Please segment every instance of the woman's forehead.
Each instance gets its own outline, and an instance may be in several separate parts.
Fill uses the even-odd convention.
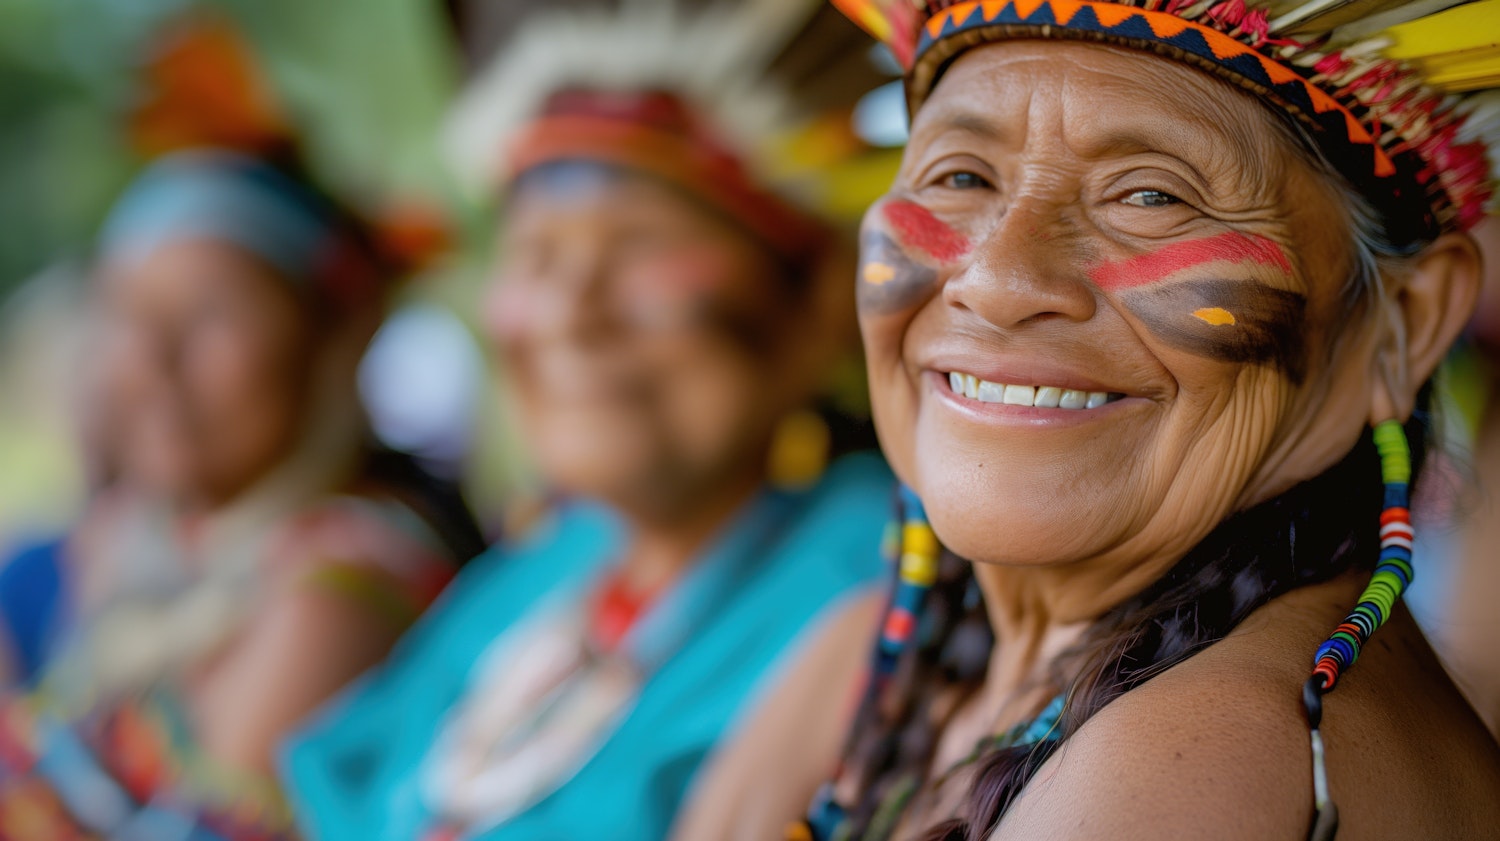
[[[562,161],[539,166],[520,174],[511,185],[510,194],[514,198],[536,195],[562,197],[570,195],[585,195],[605,190],[617,185],[624,176],[619,169],[589,161]]]
[[[947,68],[915,116],[913,136],[956,129],[1019,147],[1028,141],[1028,136],[1056,135],[1082,154],[1091,156],[1146,150],[1209,158],[1229,150],[1246,159],[1261,159],[1275,134],[1273,118],[1253,98],[1201,72],[1149,53],[1104,45],[1052,41],[1024,40],[987,44],[965,51]]]
[[[500,216],[503,227],[543,223],[549,224],[581,214],[624,222],[659,217],[665,213],[675,217],[694,217],[700,215],[699,206],[675,190],[647,176],[623,168],[590,161],[568,161],[543,166],[522,175],[513,185]]]
[[[186,238],[167,243],[131,258],[107,260],[100,265],[98,277],[107,300],[131,300],[174,309],[192,306],[194,302],[229,295],[238,300],[289,300],[300,306],[307,304],[296,285],[282,277],[276,268],[252,253],[233,244],[206,238]]]

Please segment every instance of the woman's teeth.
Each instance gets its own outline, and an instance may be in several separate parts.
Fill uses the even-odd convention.
[[[1089,392],[1045,386],[1002,384],[981,380],[972,375],[952,372],[948,375],[950,387],[954,393],[982,402],[1045,408],[1057,408],[1077,410],[1095,408],[1122,398],[1123,394],[1098,391]]]

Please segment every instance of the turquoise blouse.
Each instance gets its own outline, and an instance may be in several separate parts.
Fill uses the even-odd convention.
[[[645,683],[633,708],[597,754],[557,790],[507,822],[477,836],[485,841],[556,841],[589,838],[635,841],[663,839],[700,764],[788,651],[839,598],[884,577],[877,546],[891,506],[892,478],[883,462],[873,454],[859,454],[836,461],[815,488],[793,494],[765,490],[735,518],[697,563],[734,578],[728,585],[706,588],[720,602],[704,613],[691,634]],[[600,506],[569,504],[520,544],[498,546],[469,565],[435,607],[398,646],[387,666],[362,680],[317,716],[283,753],[283,777],[304,834],[317,841],[415,841],[434,822],[419,794],[418,771],[447,711],[460,699],[476,661],[500,633],[527,615],[529,608],[596,576],[624,543],[623,524]],[[748,546],[761,549],[750,563],[722,562]]]

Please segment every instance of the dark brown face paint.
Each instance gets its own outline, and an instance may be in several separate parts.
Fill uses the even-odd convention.
[[[1252,280],[1206,280],[1176,282],[1125,291],[1121,297],[1126,306],[1170,346],[1184,351],[1229,362],[1272,365],[1283,370],[1292,381],[1300,384],[1306,373],[1306,297],[1294,292],[1274,288]]]
[[[906,251],[884,232],[877,230],[867,230],[861,237],[861,257],[857,287],[857,305],[861,312],[880,314],[897,312],[919,302],[929,295],[937,277],[936,269],[911,260]]]

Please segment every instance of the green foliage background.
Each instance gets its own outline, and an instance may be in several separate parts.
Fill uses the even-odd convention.
[[[122,140],[121,114],[137,91],[134,70],[144,42],[153,30],[189,6],[184,0],[0,0],[0,298],[54,260],[84,250],[111,200],[139,164]],[[356,202],[364,196],[414,191],[429,193],[441,182],[432,136],[459,75],[437,3],[420,0],[216,0],[201,5],[221,10],[240,25],[304,137],[312,165],[329,186]]]

